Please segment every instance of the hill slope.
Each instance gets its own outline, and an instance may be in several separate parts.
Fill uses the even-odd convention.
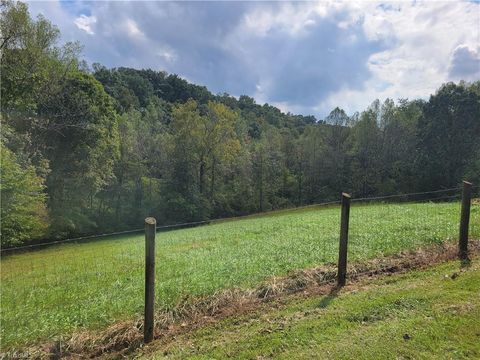
[[[468,268],[461,268],[457,261],[436,266],[426,270],[385,277],[373,281],[369,280],[354,286],[350,285],[339,293],[332,293],[325,296],[304,298],[300,296],[283,303],[268,304],[250,314],[231,318],[186,334],[155,344],[149,348],[146,357],[155,359],[172,358],[218,359],[223,358],[249,359],[256,358],[295,359],[407,359],[416,358],[474,359],[480,357],[480,298],[478,292],[480,285],[480,261],[477,257]]]

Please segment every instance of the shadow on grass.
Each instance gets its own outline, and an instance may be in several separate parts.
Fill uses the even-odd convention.
[[[318,305],[318,308],[326,308],[338,295],[338,291],[339,293],[340,289],[336,287],[332,289],[329,294],[323,297],[320,301]]]
[[[466,269],[470,268],[471,264],[471,259],[469,258],[465,258],[467,259],[462,259],[460,262],[460,268],[462,269]]]

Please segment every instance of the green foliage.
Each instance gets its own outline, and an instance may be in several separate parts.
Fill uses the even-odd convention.
[[[35,20],[30,18],[27,5],[21,2],[2,1],[1,5],[2,11],[0,18],[2,59],[1,64],[1,74],[2,112],[11,113],[17,113],[21,112],[30,115],[34,114],[39,99],[48,97],[55,91],[59,80],[66,72],[77,67],[77,56],[79,52],[79,45],[74,43],[68,43],[62,47],[55,46],[60,36],[59,30],[41,15]]]
[[[480,148],[480,95],[474,91],[474,85],[470,87],[463,84],[458,85],[449,83],[442,86],[423,107],[423,112],[418,124],[419,156],[418,162],[421,170],[421,189],[434,188],[442,186],[451,187],[457,185],[459,180],[463,178],[472,164],[478,160],[477,155]]]
[[[57,94],[39,106],[39,116],[49,119],[49,136],[45,139],[46,145],[45,155],[49,158],[51,171],[47,178],[47,189],[49,193],[49,204],[52,211],[52,232],[60,234],[77,233],[96,230],[96,223],[86,215],[90,211],[94,211],[95,203],[93,199],[97,193],[113,180],[113,168],[118,156],[118,149],[119,143],[117,117],[110,99],[99,82],[90,74],[71,72],[64,81]]]
[[[377,122],[378,121],[379,105],[374,103],[371,107],[361,115],[360,119],[353,128],[351,136],[352,146],[351,154],[352,156],[352,166],[351,168],[354,181],[352,185],[354,194],[358,194],[362,196],[369,196],[378,193],[377,186],[379,182],[379,173],[381,165],[380,160],[380,156],[382,148],[380,133],[380,129]]]
[[[37,173],[47,185],[48,205],[51,217],[50,236],[61,237],[74,233],[94,232],[98,227],[96,223],[98,219],[91,216],[96,194],[112,181],[118,143],[116,116],[111,100],[105,92],[102,85],[92,76],[78,70],[78,45],[68,43],[62,47],[55,47],[59,37],[58,29],[42,17],[31,19],[26,5],[20,2],[2,2],[1,27],[3,36],[2,41],[1,84],[2,88],[2,121],[8,131],[4,134],[4,144],[12,150],[22,166],[34,166]],[[22,241],[34,239],[23,237]]]
[[[13,153],[3,145],[0,145],[1,155],[0,169],[1,219],[1,246],[6,247],[22,243],[24,241],[38,238],[44,234],[47,226],[47,214],[45,204],[46,196],[44,192],[43,180],[35,174],[35,170],[33,166],[21,167]]]

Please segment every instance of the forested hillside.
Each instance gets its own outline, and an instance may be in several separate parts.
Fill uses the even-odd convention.
[[[349,191],[356,197],[430,190],[454,187],[464,178],[480,183],[480,81],[472,83],[445,83],[428,101],[413,99],[374,101],[364,112],[348,115],[337,107],[324,119],[281,112],[274,106],[256,104],[255,99],[247,96],[234,97],[227,94],[212,94],[207,88],[189,83],[178,76],[160,71],[123,68],[109,69],[99,64],[87,65],[81,59],[81,45],[74,43],[60,45],[60,34],[57,28],[44,18],[31,19],[26,3],[2,1],[1,28],[1,246],[11,246],[25,242],[59,238],[142,227],[144,216],[151,215],[163,224],[231,216],[338,199],[341,191]]]

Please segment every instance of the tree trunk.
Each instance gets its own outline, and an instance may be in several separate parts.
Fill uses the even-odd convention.
[[[200,162],[199,177],[199,189],[201,194],[205,193],[204,192],[204,187],[205,169],[205,163],[203,159],[202,158]]]
[[[213,204],[214,194],[215,183],[215,179],[216,171],[215,173],[216,167],[216,161],[215,156],[213,159],[211,171],[211,183],[210,196]]]
[[[260,179],[259,186],[259,206],[260,212],[263,212],[263,157],[264,156],[260,155],[260,172],[259,181]]]

